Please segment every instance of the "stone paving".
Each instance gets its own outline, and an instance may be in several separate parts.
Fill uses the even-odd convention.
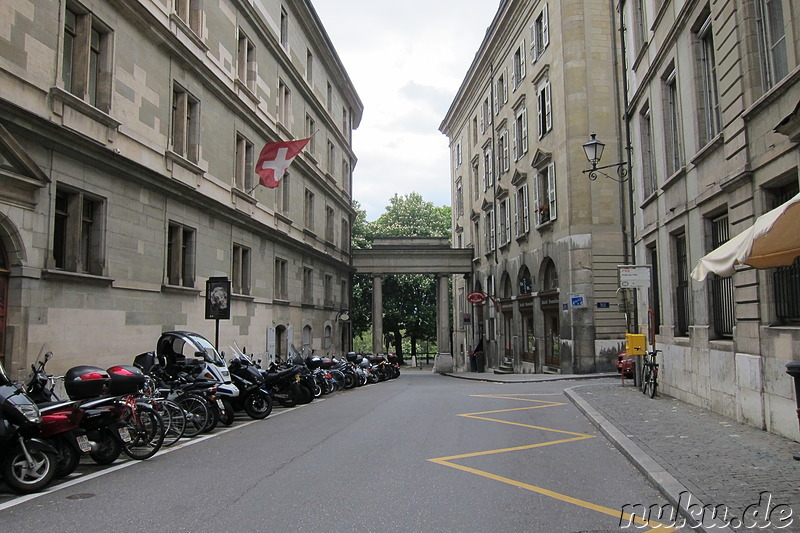
[[[566,390],[567,395],[606,436],[618,448],[652,481],[672,504],[684,508],[684,517],[693,513],[697,520],[690,519],[680,531],[741,531],[800,532],[800,461],[793,460],[793,453],[800,451],[800,444],[661,394],[652,399],[643,394],[628,381],[622,386],[619,379],[586,379],[599,376],[558,376],[582,381]],[[499,381],[512,383],[550,381],[556,376],[461,373],[448,375],[468,379]],[[715,521],[711,516],[713,507],[719,512]],[[631,502],[648,506],[657,502]]]
[[[585,384],[573,389],[576,394],[595,409],[606,420],[681,483],[698,499],[706,505],[726,506],[732,517],[741,518],[746,509],[751,513],[756,511],[769,505],[773,520],[756,521],[762,517],[757,513],[738,528],[735,520],[731,525],[732,530],[787,531],[800,531],[800,461],[793,460],[792,454],[800,450],[800,444],[795,442],[663,395],[650,399],[631,385],[623,386],[605,381]],[[792,523],[780,523],[780,512],[791,513]]]

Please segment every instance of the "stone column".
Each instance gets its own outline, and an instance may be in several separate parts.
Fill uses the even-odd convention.
[[[450,353],[449,310],[449,305],[448,276],[445,274],[437,274],[436,295],[436,307],[437,337],[438,353]]]
[[[383,333],[382,310],[383,306],[382,289],[382,275],[374,275],[373,278],[372,316],[373,328],[373,354],[383,353]]]
[[[437,339],[438,351],[434,365],[434,372],[443,373],[451,373],[454,369],[453,358],[450,351],[449,312],[448,299],[448,276],[445,274],[437,274],[436,293],[436,307]]]

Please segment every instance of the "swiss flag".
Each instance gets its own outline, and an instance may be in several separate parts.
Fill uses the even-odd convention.
[[[283,141],[268,143],[262,149],[255,169],[260,178],[260,183],[266,187],[271,188],[275,188],[279,185],[282,178],[294,158],[299,154],[309,141],[309,138],[292,141]]]

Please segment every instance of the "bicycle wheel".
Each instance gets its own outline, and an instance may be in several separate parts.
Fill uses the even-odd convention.
[[[186,427],[186,418],[183,409],[176,403],[170,400],[159,400],[160,413],[165,423],[165,437],[162,446],[171,446],[176,442],[184,435]]]
[[[643,371],[642,382],[642,392],[646,395],[648,395],[651,384],[652,376],[651,369],[649,364],[645,364]]]
[[[208,420],[211,415],[207,402],[203,398],[196,395],[187,393],[178,397],[173,401],[183,410],[185,422],[184,436],[190,438],[194,437],[200,434],[206,426]]]
[[[157,453],[160,449],[163,443],[164,437],[164,424],[160,415],[154,411],[142,409],[137,407],[137,413],[130,413],[127,421],[127,425],[131,438],[130,442],[123,443],[123,452],[133,459],[140,460],[148,459]]]
[[[654,398],[656,395],[658,370],[657,367],[652,370],[650,384],[648,393],[650,398]]]

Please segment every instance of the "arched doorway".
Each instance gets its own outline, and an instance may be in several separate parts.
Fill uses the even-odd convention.
[[[514,361],[514,342],[513,313],[512,284],[510,276],[507,272],[503,272],[501,279],[501,292],[500,305],[502,317],[502,353],[505,360],[513,365]]]
[[[5,250],[2,242],[0,240],[0,363],[5,369],[6,363],[5,357],[6,343],[6,322],[8,298],[8,289],[9,267]]]
[[[561,372],[560,345],[560,321],[558,279],[558,275],[555,265],[551,259],[547,257],[541,266],[542,289],[539,294],[540,298],[540,307],[542,312],[544,337],[543,370],[553,372]]]
[[[532,280],[530,272],[527,266],[523,265],[519,271],[517,279],[519,294],[518,292],[519,309],[521,318],[522,330],[521,362],[526,363],[535,367],[535,371],[540,370],[536,365],[535,355],[536,347],[536,341],[534,325],[534,298],[532,294]]]

